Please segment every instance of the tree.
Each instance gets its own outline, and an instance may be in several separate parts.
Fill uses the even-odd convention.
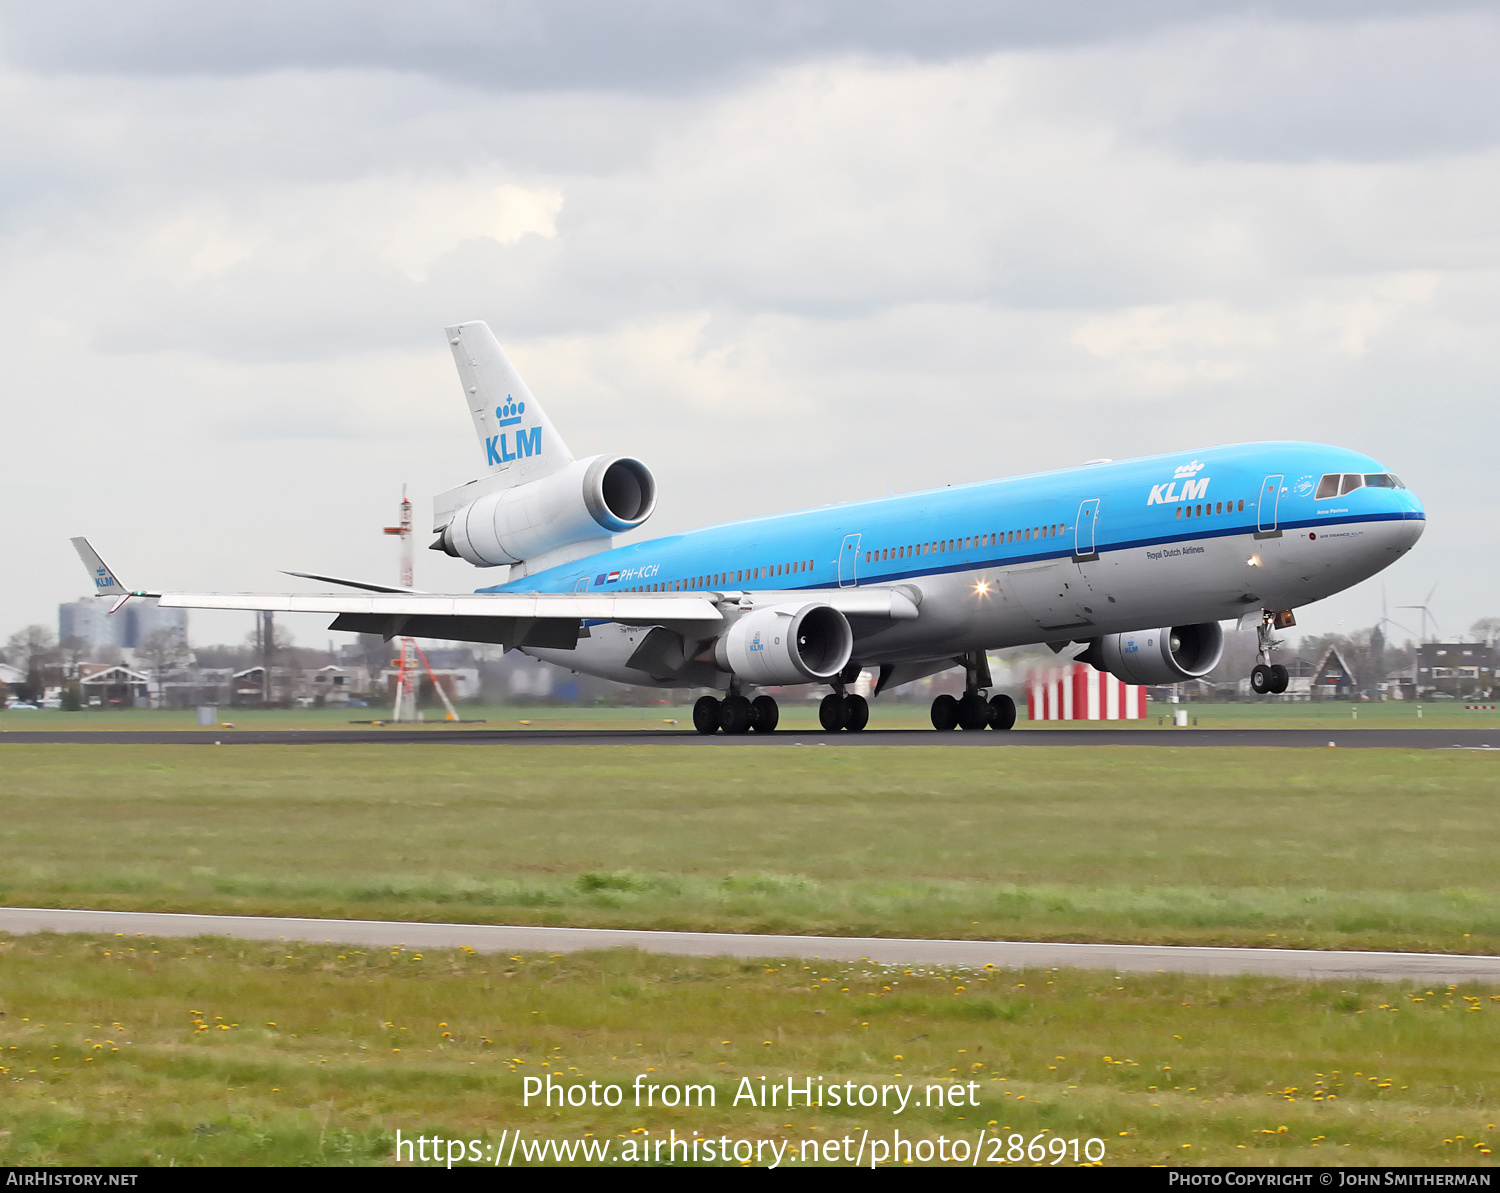
[[[1500,617],[1484,617],[1476,621],[1469,629],[1469,635],[1477,641],[1493,646],[1497,637],[1500,637]]]
[[[190,657],[182,630],[174,627],[165,627],[152,632],[143,641],[137,652],[150,668],[156,681],[158,708],[164,704],[164,681],[169,670],[186,662]]]
[[[33,624],[11,635],[6,646],[6,656],[10,665],[26,674],[26,697],[32,701],[40,701],[46,688],[47,670],[57,665],[57,651],[55,637],[45,625]]]

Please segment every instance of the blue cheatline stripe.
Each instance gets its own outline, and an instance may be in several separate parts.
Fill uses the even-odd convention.
[[[954,574],[988,568],[1005,569],[1053,560],[1058,561],[1077,558],[1076,548],[1066,547],[1061,549],[1004,557],[995,556],[955,563],[883,573],[858,580],[857,586],[885,584],[925,577]],[[1195,529],[1182,533],[1108,543],[1096,544],[1095,553],[1099,554],[1250,535],[1258,532],[1256,525],[1241,525],[1233,527],[1201,531]],[[1350,515],[1333,519],[1308,519],[1280,522],[1275,529],[1283,531],[1390,521],[1425,520],[1425,515],[1408,512]],[[778,591],[793,592],[827,590],[834,586],[826,581],[779,588],[751,587],[759,582],[750,581],[718,588],[684,589],[680,591]],[[601,621],[584,621],[584,625],[609,624]],[[489,591],[505,591],[499,587]]]
[[[1000,558],[995,557],[954,564],[884,573],[859,580],[860,586],[881,584],[923,577],[973,571],[985,568],[1008,568],[1052,560],[1059,561],[1076,558],[1076,550],[1069,549]],[[1096,545],[1097,554],[1199,541],[1216,538],[1237,537],[1256,534],[1256,528],[1242,526],[1199,533],[1187,533]],[[1398,513],[1350,516],[1337,521],[1311,520],[1279,523],[1277,529],[1281,531],[1369,522],[1425,520],[1421,515]],[[729,591],[804,591],[829,589],[829,584],[811,584],[780,589],[748,589],[738,585]]]

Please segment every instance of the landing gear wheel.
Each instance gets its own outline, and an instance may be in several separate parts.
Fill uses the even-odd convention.
[[[1290,676],[1287,668],[1280,664],[1272,664],[1269,669],[1271,673],[1271,680],[1270,691],[1275,694],[1282,694],[1288,689]]]
[[[711,735],[716,734],[720,726],[720,701],[712,696],[705,695],[695,703],[693,711],[693,721],[695,729],[702,735]]]
[[[957,717],[959,727],[966,731],[978,731],[987,728],[989,723],[989,712],[986,700],[979,693],[970,692],[957,701]]]
[[[828,732],[836,732],[846,728],[848,712],[844,697],[837,693],[831,693],[823,698],[819,710],[819,720],[823,729]]]
[[[767,695],[762,695],[755,698],[750,705],[751,718],[750,725],[751,730],[757,733],[770,733],[775,730],[779,721],[779,707],[775,699]]]
[[[869,720],[869,705],[865,698],[856,694],[846,696],[846,720],[845,729],[850,732],[859,732],[864,730]]]
[[[738,695],[726,697],[719,709],[719,724],[726,734],[743,734],[750,731],[752,720],[751,702],[746,698]]]
[[[934,728],[941,732],[950,731],[957,727],[959,714],[958,707],[958,702],[952,695],[944,694],[935,698],[931,706],[930,718]]]
[[[989,700],[988,708],[991,728],[996,731],[1008,731],[1013,727],[1017,718],[1017,709],[1014,701],[1010,696],[1001,694]]]
[[[1272,668],[1263,664],[1257,664],[1251,671],[1250,683],[1252,690],[1255,694],[1267,694],[1273,691],[1273,675]]]

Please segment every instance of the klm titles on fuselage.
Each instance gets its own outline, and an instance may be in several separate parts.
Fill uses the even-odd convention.
[[[1160,504],[1172,504],[1201,500],[1206,497],[1211,477],[1196,478],[1196,474],[1205,466],[1201,462],[1194,461],[1176,468],[1173,481],[1153,486],[1148,497],[1147,505]],[[1179,480],[1182,484],[1181,494],[1176,491]]]

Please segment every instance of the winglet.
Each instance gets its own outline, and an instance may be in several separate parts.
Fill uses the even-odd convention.
[[[96,588],[96,595],[116,598],[109,612],[114,613],[130,596],[154,596],[158,594],[129,590],[125,588],[87,540],[82,537],[75,537],[71,541]]]

